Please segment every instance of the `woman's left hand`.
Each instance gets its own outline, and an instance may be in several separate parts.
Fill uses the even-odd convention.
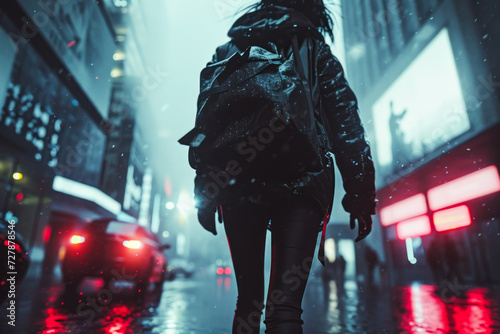
[[[370,233],[372,229],[372,219],[370,214],[360,213],[357,214],[351,213],[350,218],[350,228],[354,230],[356,223],[356,219],[358,222],[358,235],[355,240],[355,242],[362,240],[367,237]]]

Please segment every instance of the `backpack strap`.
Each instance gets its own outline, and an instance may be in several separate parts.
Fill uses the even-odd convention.
[[[314,124],[315,121],[314,116],[314,111],[312,99],[312,95],[310,87],[308,78],[305,73],[303,60],[300,51],[297,34],[292,37],[292,43],[294,58],[296,62],[298,72],[302,80],[306,95],[308,107],[311,117],[311,124]]]
[[[310,87],[309,80],[305,72],[304,64],[300,50],[298,39],[297,35],[294,35],[292,39],[293,54],[296,60],[297,65],[297,69],[301,78],[306,92],[308,107],[311,112],[310,112],[313,124],[314,124],[315,120],[314,116],[315,112],[313,105],[312,98],[312,92]],[[322,146],[325,150],[331,151],[331,145],[326,128],[328,126],[328,122],[324,114],[322,106],[320,100],[320,107],[319,114],[322,122],[323,127],[322,132],[319,139]]]

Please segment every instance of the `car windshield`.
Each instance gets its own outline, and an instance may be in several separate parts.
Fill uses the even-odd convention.
[[[107,226],[106,229],[106,234],[112,234],[130,237],[136,236],[138,231],[139,226],[135,224],[114,221],[110,221]]]
[[[92,235],[116,235],[128,238],[150,238],[150,236],[146,233],[142,227],[137,224],[117,221],[111,220],[97,220],[85,227],[86,232]]]

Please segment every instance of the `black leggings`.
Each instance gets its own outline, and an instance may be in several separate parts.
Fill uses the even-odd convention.
[[[275,203],[255,204],[249,202],[222,206],[224,224],[231,252],[238,289],[238,296],[232,331],[233,334],[258,334],[264,299],[264,258],[267,227],[270,220],[272,224],[272,255],[271,274],[266,305],[265,325],[267,334],[291,334],[302,333],[302,300],[313,258],[318,232],[322,217],[316,203],[308,199],[272,201]]]

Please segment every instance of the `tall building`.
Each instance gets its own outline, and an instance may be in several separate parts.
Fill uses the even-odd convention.
[[[146,35],[144,19],[140,6],[134,1],[56,1],[16,0],[0,4],[0,112],[0,218],[17,220],[16,230],[27,242],[34,260],[49,259],[45,266],[51,269],[58,257],[59,248],[68,234],[76,227],[98,217],[117,217],[127,219],[138,219],[144,226],[160,219],[159,205],[162,198],[156,182],[156,173],[148,162],[148,143],[155,139],[148,135],[149,124],[136,118],[149,111],[148,92],[159,73],[151,74],[142,50],[146,47],[140,37]]]
[[[106,135],[101,126],[108,117],[111,89],[110,74],[113,64],[114,40],[101,8],[95,2],[79,1],[49,3],[29,0],[21,0],[0,3],[0,44],[2,63],[0,71],[0,198],[2,218],[17,220],[16,231],[26,239],[34,261],[42,257],[44,244],[57,234],[49,228],[59,229],[59,223],[63,221],[69,226],[86,219],[119,213],[119,204],[104,194],[99,188],[99,177],[101,172]],[[60,221],[54,216],[54,225],[49,225],[49,214],[59,212]]]
[[[456,263],[464,280],[468,282],[488,282],[500,280],[500,272],[496,269],[495,260],[500,254],[496,245],[499,241],[498,211],[500,184],[498,173],[500,158],[497,147],[500,119],[498,95],[500,23],[495,19],[500,11],[499,3],[491,1],[403,0],[342,0],[348,79],[359,99],[362,117],[370,139],[377,170],[377,181],[379,204],[379,220],[374,237],[370,241],[387,266],[391,282],[405,282],[413,279],[431,280],[433,263]]]

